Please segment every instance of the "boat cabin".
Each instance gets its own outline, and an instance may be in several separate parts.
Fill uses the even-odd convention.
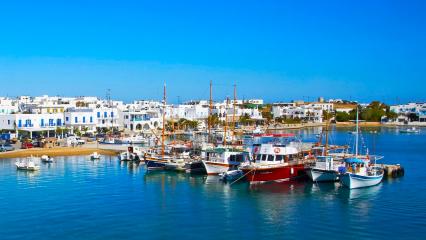
[[[202,153],[202,157],[206,159],[206,161],[222,163],[239,164],[244,162],[249,161],[250,156],[248,152],[242,151],[237,149],[221,148],[214,148],[216,149],[211,149],[203,151]]]
[[[315,168],[326,170],[332,170],[334,169],[333,162],[333,157],[331,156],[317,156],[316,159]]]
[[[299,150],[294,146],[290,144],[286,145],[266,144],[262,144],[254,148],[254,156],[255,162],[260,163],[274,164],[285,163],[293,161],[299,158]]]

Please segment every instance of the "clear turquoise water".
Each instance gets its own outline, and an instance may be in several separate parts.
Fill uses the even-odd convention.
[[[253,187],[243,183],[230,186],[210,177],[168,173],[146,174],[144,167],[131,164],[120,164],[116,158],[107,158],[93,162],[84,157],[74,157],[56,158],[56,163],[42,164],[41,171],[34,173],[16,171],[13,160],[0,161],[0,239],[169,239],[173,238],[192,239],[253,239],[258,238],[283,239],[423,239],[426,233],[426,159],[425,154],[426,134],[401,135],[392,129],[382,129],[378,135],[374,135],[375,150],[386,156],[383,162],[404,164],[406,176],[400,179],[388,180],[375,187],[348,191],[337,184],[315,184],[303,182],[292,182],[260,185]],[[347,143],[349,138],[346,130],[342,130],[332,136],[333,143]],[[303,130],[302,135],[312,138],[314,130]],[[373,142],[372,134],[365,134],[366,142]]]

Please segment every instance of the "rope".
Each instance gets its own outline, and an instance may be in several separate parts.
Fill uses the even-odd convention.
[[[230,186],[234,184],[236,182],[240,180],[245,177],[245,176],[251,172],[256,170],[256,168],[253,169],[242,176],[236,180],[234,182],[230,183]]]

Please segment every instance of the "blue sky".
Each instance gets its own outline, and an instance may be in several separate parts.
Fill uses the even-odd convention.
[[[316,97],[358,99],[365,101],[376,99],[388,102],[405,101],[426,101],[426,1],[394,1],[390,0],[360,1],[331,0],[325,1],[220,1],[124,1],[57,1],[11,1],[0,4],[0,95],[14,96],[23,94],[36,95],[42,94],[75,96],[84,95],[105,96],[106,89],[110,88],[113,97],[127,101],[135,99],[161,99],[163,81],[167,82],[170,101],[208,98],[209,79],[213,80],[215,100],[232,95],[232,84],[237,83],[239,98],[263,98],[268,101],[287,101],[293,99],[312,100]]]

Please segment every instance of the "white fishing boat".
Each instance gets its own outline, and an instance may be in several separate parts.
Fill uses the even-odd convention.
[[[398,131],[401,133],[418,133],[421,131],[415,127],[413,127],[412,128],[402,129]]]
[[[339,173],[338,169],[340,165],[336,165],[332,156],[317,156],[315,164],[312,168],[308,169],[307,173],[311,180],[315,182],[337,181],[339,178]]]
[[[341,183],[350,189],[360,188],[373,186],[379,184],[382,180],[384,175],[384,171],[381,167],[368,164],[371,162],[367,159],[351,158],[345,161],[348,166],[346,173],[340,176]]]
[[[127,151],[121,152],[118,157],[120,161],[140,161],[143,154],[142,152],[142,148],[138,147],[130,146],[127,149]]]
[[[101,155],[96,152],[95,152],[91,154],[90,157],[91,160],[99,160],[101,157]]]
[[[322,150],[322,155],[317,157],[314,165],[306,171],[308,175],[313,182],[318,182],[337,181],[339,177],[339,168],[342,165],[338,163],[340,162],[335,162],[333,157],[329,155],[329,149],[328,142],[329,134],[328,125],[329,124],[328,120],[325,129],[325,143],[324,147],[320,147],[317,149]],[[320,139],[321,142],[321,136]]]
[[[17,161],[15,164],[17,168],[17,170],[36,171],[40,169],[40,166],[36,164],[38,158],[32,157],[27,158],[26,159]]]
[[[148,143],[148,139],[145,138],[145,137],[138,135],[139,136],[134,136],[126,138],[122,140],[123,143],[132,144],[144,144]]]
[[[205,167],[206,171],[208,175],[216,175],[224,173],[230,170],[236,170],[241,163],[249,161],[249,153],[241,150],[231,148],[221,147],[216,147],[218,148],[209,149],[202,151],[202,156],[203,160],[202,161]]]
[[[41,161],[46,163],[50,163],[53,162],[53,158],[52,158],[47,155],[42,155],[41,157]]]
[[[345,172],[340,176],[340,180],[343,186],[347,187],[350,189],[360,188],[373,186],[379,184],[382,180],[384,175],[384,171],[381,167],[374,165],[378,157],[374,157],[374,164],[372,164],[369,157],[363,158],[359,157],[358,145],[359,139],[359,125],[358,110],[357,108],[356,127],[355,150],[355,156],[351,158],[345,159],[346,167]]]

